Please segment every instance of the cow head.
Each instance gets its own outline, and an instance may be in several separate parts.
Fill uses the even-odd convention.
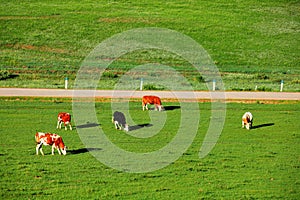
[[[67,147],[65,145],[64,148],[61,148],[61,151],[63,155],[66,155],[67,151]]]
[[[159,107],[159,111],[165,111],[165,109],[162,105]]]
[[[124,130],[127,132],[129,131],[129,128],[128,124],[125,124]]]
[[[247,115],[245,119],[244,117],[244,122],[246,125],[246,129],[250,130],[249,129],[251,128],[252,124],[251,119],[249,115]]]

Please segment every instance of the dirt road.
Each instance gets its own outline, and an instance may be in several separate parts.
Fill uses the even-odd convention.
[[[300,93],[290,92],[236,92],[232,91],[224,92],[214,91],[216,92],[196,91],[192,92],[186,91],[135,91],[113,90],[76,90],[54,89],[39,89],[17,88],[0,88],[0,96],[14,96],[47,97],[97,97],[120,98],[140,98],[144,95],[149,94],[160,96],[162,98],[192,99],[215,99],[238,100],[300,100]]]

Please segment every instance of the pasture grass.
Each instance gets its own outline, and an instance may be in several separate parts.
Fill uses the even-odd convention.
[[[213,150],[204,159],[199,159],[198,154],[210,120],[210,103],[199,103],[200,111],[200,120],[198,133],[192,144],[180,158],[163,169],[147,173],[127,173],[113,169],[101,163],[89,153],[81,141],[76,131],[76,123],[73,131],[56,130],[56,116],[59,111],[65,111],[72,112],[72,104],[70,99],[38,98],[4,98],[0,99],[1,138],[0,147],[0,193],[1,199],[168,199],[298,199],[300,192],[299,169],[300,165],[299,148],[300,137],[298,120],[300,112],[300,102],[276,102],[279,104],[267,104],[260,102],[250,104],[240,103],[227,103],[226,121],[222,134]],[[111,103],[106,100],[102,102],[96,102],[95,106],[100,126],[114,143],[123,148],[133,152],[145,152],[162,147],[176,134],[181,113],[178,102],[164,102],[164,106],[173,106],[179,109],[166,110],[167,121],[162,130],[157,136],[146,139],[139,139],[140,143],[135,139],[126,135],[124,131],[116,131],[111,121]],[[68,147],[67,156],[51,155],[51,147],[44,147],[45,156],[35,156],[35,148],[34,135],[36,131],[53,132],[62,136],[65,143]],[[130,101],[130,114],[137,124],[144,124],[149,123],[149,116],[146,111],[142,111],[140,102]],[[246,111],[251,111],[254,116],[254,128],[250,131],[241,128],[241,116]],[[102,149],[89,149],[94,152]]]
[[[96,1],[62,1],[54,0],[50,2],[40,1],[2,1],[0,11],[1,36],[0,45],[0,70],[7,70],[15,76],[0,80],[0,87],[27,87],[50,88],[64,88],[64,77],[69,77],[71,87],[81,63],[86,56],[102,41],[118,33],[136,28],[153,27],[168,28],[187,35],[192,38],[206,49],[220,71],[227,90],[255,90],[256,85],[261,90],[279,91],[280,80],[285,80],[285,91],[300,91],[299,40],[300,21],[299,14],[299,1],[272,1],[264,0],[259,2],[255,0],[243,1],[228,0],[208,1],[200,1],[194,0],[186,2],[182,0],[170,1]],[[202,83],[198,73],[181,58],[166,52],[159,52],[148,50],[142,50],[124,55],[114,62],[110,70],[119,76],[135,66],[150,63],[158,63],[168,65],[186,76],[196,90],[207,90],[206,86]],[[103,89],[111,89],[118,78],[113,76],[100,82],[98,88]]]

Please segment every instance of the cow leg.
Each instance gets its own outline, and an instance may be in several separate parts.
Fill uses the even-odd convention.
[[[72,127],[70,122],[66,122],[64,123],[65,129],[66,131],[67,129],[68,125],[71,131],[72,129]]]
[[[43,149],[42,151],[42,146],[40,149],[41,154],[44,156]]]
[[[142,107],[143,105],[143,112],[145,109],[148,110],[147,103],[145,105],[143,102]]]
[[[42,146],[44,144],[41,143],[39,147],[40,152],[44,157],[44,151],[43,153]]]
[[[63,122],[61,120],[59,123],[59,129],[61,129],[61,126]]]
[[[246,129],[249,130],[250,129],[249,124],[248,122],[246,125]]]
[[[116,121],[114,121],[115,128],[118,129],[119,127],[118,126],[118,122]]]
[[[54,155],[54,148],[55,148],[53,144],[52,146],[52,155]]]
[[[58,146],[57,148],[56,148],[59,154],[60,156],[61,154],[61,152]]]
[[[54,152],[56,148],[60,156],[61,154],[61,153],[59,149],[59,148],[54,145],[52,145],[52,155],[54,155]]]
[[[61,128],[61,122],[62,122],[60,118],[58,118],[57,126],[57,130],[59,128]]]
[[[244,128],[244,121],[242,119],[242,128]]]
[[[36,155],[38,155],[39,148],[39,144],[37,144],[36,149]]]
[[[40,149],[41,154],[44,155],[43,151],[42,150],[42,145],[44,144],[40,143],[38,145],[37,143],[36,150],[36,154],[37,156]]]
[[[118,130],[122,130],[122,125],[118,122],[116,120],[117,124],[117,128]]]
[[[125,126],[124,130],[127,132],[129,131],[129,127],[126,123]]]
[[[253,128],[252,127],[252,123],[250,121],[249,125],[249,129]]]

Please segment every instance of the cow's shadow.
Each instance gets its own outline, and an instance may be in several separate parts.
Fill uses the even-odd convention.
[[[276,124],[274,123],[264,123],[266,124],[255,125],[257,126],[252,126],[251,130],[252,129],[256,129],[264,127],[272,126]]]
[[[90,128],[99,126],[102,124],[94,123],[86,123],[88,124],[84,124],[76,126],[76,128]]]
[[[163,106],[162,112],[163,111],[168,111],[178,109],[182,108],[179,106]],[[156,111],[156,108],[155,107],[151,107],[147,109],[151,111]]]
[[[164,106],[164,110],[167,111],[172,110],[179,109],[182,107],[178,106]]]
[[[132,131],[147,127],[150,127],[154,125],[147,123],[144,124],[140,124],[132,126],[129,126],[129,131]]]
[[[79,149],[71,150],[67,150],[67,153],[74,154],[79,154],[86,153],[90,151],[99,151],[103,149],[99,148],[81,148]]]

